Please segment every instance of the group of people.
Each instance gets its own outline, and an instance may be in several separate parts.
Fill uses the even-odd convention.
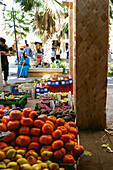
[[[24,78],[28,77],[28,70],[30,67],[30,58],[34,57],[33,56],[33,53],[31,48],[30,48],[28,44],[27,43],[25,48],[21,48],[19,54],[18,52],[19,56],[19,61],[20,61],[17,71],[17,77],[24,77]],[[1,60],[2,70],[4,74],[4,78],[5,86],[8,85],[7,82],[8,77],[9,73],[9,65],[7,56],[10,56],[9,49],[7,45],[6,44],[6,40],[4,38],[0,37],[0,44]],[[51,61],[54,62],[56,58],[56,60],[61,60],[60,56],[61,54],[61,50],[59,46],[55,47],[57,48],[52,48],[51,57]],[[37,48],[37,54],[40,53],[44,54],[44,50]]]
[[[9,64],[7,56],[10,56],[9,49],[9,48],[6,44],[6,40],[4,38],[0,37],[0,48],[1,62],[2,70],[4,77],[4,86],[8,85],[7,80],[8,80],[9,72]],[[29,57],[32,57],[32,51],[28,44],[26,44],[26,46],[23,52],[21,53],[20,64],[18,67],[17,72],[17,77],[28,77],[28,70],[30,66],[30,61]]]

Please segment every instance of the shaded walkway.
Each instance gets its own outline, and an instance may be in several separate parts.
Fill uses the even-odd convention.
[[[113,170],[113,153],[110,153],[106,152],[106,148],[102,148],[103,141],[102,143],[101,139],[105,133],[101,131],[101,132],[82,131],[80,133],[80,144],[84,146],[86,150],[91,152],[92,154],[92,156],[86,156],[82,155],[80,161],[80,163],[78,167],[78,170],[108,170]],[[103,143],[108,143],[110,146],[112,150],[113,148],[113,136],[112,136],[107,137],[103,139],[106,139],[106,142]]]

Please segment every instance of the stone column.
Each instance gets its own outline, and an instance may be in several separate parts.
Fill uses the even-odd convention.
[[[73,31],[73,2],[69,2],[69,73],[72,77],[73,79],[73,34],[74,36]]]
[[[75,52],[75,76],[74,74],[75,80],[75,97],[76,109],[75,107],[77,118],[77,125],[80,130],[95,129],[100,130],[106,128],[106,102],[107,80],[107,73],[108,51],[108,34],[109,26],[108,14],[109,0],[74,0],[76,7],[74,15],[74,19],[76,22],[76,34],[75,39],[76,43]]]

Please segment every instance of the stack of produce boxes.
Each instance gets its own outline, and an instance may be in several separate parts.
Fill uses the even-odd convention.
[[[50,92],[55,92],[53,93],[60,92],[67,92],[71,91],[73,95],[73,81],[71,77],[72,76],[65,76],[61,75],[63,76],[59,75],[60,76],[56,75],[58,76],[50,77],[51,78],[47,80],[47,84]]]

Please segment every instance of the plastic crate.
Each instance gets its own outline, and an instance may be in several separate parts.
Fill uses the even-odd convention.
[[[0,104],[7,105],[9,105],[16,104],[14,105],[22,108],[24,108],[24,107],[27,102],[27,94],[23,92],[19,93],[19,92],[15,93],[11,93],[5,94],[5,96],[14,95],[25,95],[19,100],[20,99],[16,100],[4,100],[6,99],[2,100],[4,99],[0,100]]]
[[[36,94],[41,93],[47,93],[48,91],[48,87],[36,87]]]
[[[48,86],[59,86],[60,82],[57,80],[54,81],[48,80],[47,83]]]
[[[61,85],[57,86],[47,86],[49,87],[49,91],[54,93],[61,92],[69,92],[70,90],[69,89],[69,85]]]
[[[24,107],[27,103],[27,95],[22,101],[20,104],[15,104],[16,107],[24,108]]]
[[[70,90],[72,95],[73,93],[73,84],[70,84],[69,87],[69,92]]]
[[[46,93],[36,93],[36,99],[39,99],[42,95],[44,97],[45,96],[49,93],[48,92]]]
[[[73,84],[73,80],[71,79],[67,80],[61,80],[61,84],[64,85],[66,85]]]
[[[36,84],[34,83],[28,83],[24,84],[23,86],[23,84],[19,86],[18,87],[19,92],[23,92],[27,93],[28,100],[29,99],[35,99],[35,92]]]

